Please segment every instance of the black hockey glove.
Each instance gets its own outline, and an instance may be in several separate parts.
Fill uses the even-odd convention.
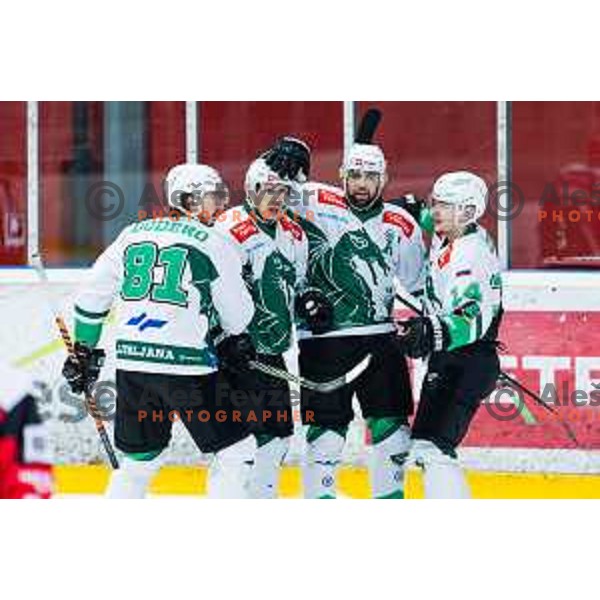
[[[250,370],[249,362],[256,359],[256,350],[249,334],[245,333],[241,334],[228,336],[218,343],[215,349],[222,368],[236,374],[244,373]]]
[[[69,355],[63,366],[62,373],[74,394],[80,394],[88,391],[98,378],[105,361],[105,352],[101,349],[94,349],[77,341],[74,347],[75,351],[75,355]]]
[[[401,346],[405,354],[412,358],[422,358],[434,352],[442,351],[448,344],[449,337],[446,329],[443,323],[438,319],[434,317],[426,317],[418,316],[405,321],[401,321],[397,323],[399,330],[398,334]]]
[[[413,194],[407,194],[407,195],[387,201],[389,203],[398,206],[404,209],[414,218],[417,223],[421,224],[421,220],[423,217],[423,212],[428,210],[426,202],[422,199]]]
[[[296,312],[299,318],[305,321],[312,333],[317,335],[322,334],[330,330],[333,324],[333,307],[327,297],[321,291],[314,289],[310,289],[296,297]]]
[[[281,177],[302,183],[306,182],[309,176],[311,163],[310,150],[309,146],[301,140],[291,137],[283,137],[276,142],[273,146],[262,155],[267,165]]]

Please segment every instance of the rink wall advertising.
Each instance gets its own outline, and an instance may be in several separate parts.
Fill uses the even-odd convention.
[[[520,398],[506,390],[499,390],[498,397],[487,400],[505,405],[504,411],[480,410],[465,441],[468,446],[543,448],[575,448],[574,444],[557,421],[561,419],[567,420],[574,431],[581,448],[595,448],[600,430],[600,389],[600,360],[598,349],[590,332],[597,331],[600,324],[600,312],[555,311],[528,312],[515,310],[507,312],[502,328],[500,338],[507,348],[501,356],[501,365],[505,370],[538,394],[556,409],[557,416],[548,413],[525,397],[523,409],[518,409]],[[517,407],[512,412],[506,405]]]

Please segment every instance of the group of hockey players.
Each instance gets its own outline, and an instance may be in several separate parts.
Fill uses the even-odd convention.
[[[487,188],[480,176],[467,172],[446,173],[434,182],[429,205],[412,197],[384,201],[388,167],[380,146],[355,143],[343,159],[340,187],[310,181],[311,153],[304,141],[285,136],[250,164],[246,175],[244,204],[230,208],[227,187],[218,172],[207,165],[184,164],[173,167],[166,178],[167,201],[177,217],[143,220],[126,227],[95,263],[75,302],[76,355],[69,357],[62,371],[74,392],[81,393],[97,380],[105,354],[98,346],[105,317],[118,302],[115,350],[117,394],[114,443],[122,453],[120,468],[113,471],[107,493],[110,498],[143,498],[171,437],[172,422],[180,419],[201,452],[215,455],[209,478],[209,497],[277,498],[277,479],[294,430],[289,371],[284,355],[297,344],[300,376],[314,383],[342,377],[363,361],[367,366],[353,381],[329,391],[302,386],[299,403],[306,433],[304,492],[305,498],[336,498],[336,476],[356,398],[371,436],[370,480],[373,498],[404,498],[404,470],[412,463],[423,469],[426,497],[468,497],[469,490],[455,454],[482,399],[493,390],[499,371],[496,342],[502,312],[500,272],[492,241],[478,222],[485,210]],[[424,360],[427,367],[415,416],[408,362],[408,358]],[[419,298],[421,313],[399,322],[394,314],[397,291]]]

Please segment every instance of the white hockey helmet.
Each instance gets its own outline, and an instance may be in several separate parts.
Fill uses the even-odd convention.
[[[252,162],[246,173],[245,180],[245,191],[248,198],[254,199],[264,186],[274,187],[280,185],[290,187],[292,182],[280,176],[268,166],[264,159],[258,158]]]
[[[469,206],[475,207],[474,215],[469,222],[477,221],[485,213],[487,200],[488,189],[484,180],[478,176],[470,172],[464,171],[457,171],[444,174],[435,181],[432,192],[432,200],[436,200],[456,206],[460,211]]]
[[[366,171],[379,173],[380,175],[385,176],[387,170],[387,166],[384,154],[381,148],[378,145],[354,143],[351,147],[346,155],[341,169],[342,177],[350,170]]]
[[[186,163],[172,167],[169,171],[165,180],[167,197],[168,204],[176,209],[184,210],[182,203],[182,196],[192,194],[198,201],[197,213],[202,210],[202,200],[205,194],[217,192],[223,193],[227,196],[228,192],[227,188],[221,176],[214,168],[203,164]]]

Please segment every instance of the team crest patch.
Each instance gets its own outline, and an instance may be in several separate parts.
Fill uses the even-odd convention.
[[[450,244],[440,256],[438,259],[438,265],[439,269],[443,269],[450,261],[452,249],[452,245]]]
[[[250,220],[246,220],[234,226],[230,231],[239,243],[243,243],[244,242],[253,235],[258,233],[258,229],[256,225]]]
[[[383,219],[384,223],[388,223],[396,226],[401,228],[406,237],[410,238],[414,230],[414,224],[409,221],[402,214],[390,211],[385,211],[383,215]]]
[[[341,208],[346,208],[346,202],[344,198],[338,194],[324,189],[319,189],[318,194],[318,202],[322,204],[332,205]]]
[[[293,222],[289,217],[285,216],[281,219],[281,224],[284,231],[290,232],[296,241],[301,241],[303,238],[303,230],[298,224]]]

